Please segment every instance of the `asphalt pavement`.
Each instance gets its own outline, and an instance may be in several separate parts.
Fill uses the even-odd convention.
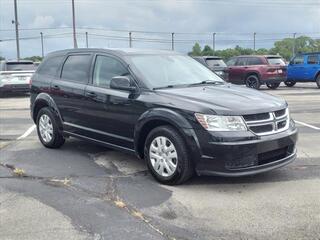
[[[268,93],[277,95],[286,99],[299,129],[298,158],[292,164],[277,170],[256,176],[236,178],[208,177],[195,177],[184,185],[171,187],[160,185],[150,176],[143,161],[131,156],[76,139],[70,138],[61,149],[46,149],[39,142],[30,117],[28,96],[12,96],[0,99],[0,239],[123,239],[181,239],[185,240],[204,239],[320,239],[320,150],[319,146],[320,136],[320,90],[313,84],[297,84],[294,88],[281,87],[277,90],[262,90]]]

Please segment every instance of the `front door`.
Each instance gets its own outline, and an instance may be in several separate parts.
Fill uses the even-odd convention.
[[[88,130],[87,134],[90,134],[90,137],[118,146],[130,149],[134,148],[133,142],[134,128],[136,122],[143,110],[137,102],[138,96],[126,91],[111,89],[109,88],[111,79],[116,76],[131,76],[127,68],[120,60],[115,57],[107,55],[97,55],[94,66],[93,73],[92,84],[88,85],[85,90],[86,102],[86,108],[85,112],[87,120],[86,126]]]
[[[302,80],[304,79],[305,71],[304,56],[302,55],[297,55],[290,63],[288,67],[288,74],[287,78],[290,80]]]

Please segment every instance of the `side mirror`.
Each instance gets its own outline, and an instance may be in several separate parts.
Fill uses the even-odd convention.
[[[132,92],[136,90],[136,87],[131,84],[131,80],[126,76],[116,76],[112,78],[110,84],[110,88],[113,89],[123,90]]]

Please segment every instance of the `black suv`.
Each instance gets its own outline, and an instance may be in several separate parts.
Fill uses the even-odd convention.
[[[207,67],[221,77],[222,79],[227,80],[228,80],[228,77],[227,66],[223,59],[221,57],[215,56],[194,56],[193,58],[202,64]]]
[[[64,143],[66,137],[76,137],[134,154],[145,160],[153,176],[159,181],[166,184],[179,184],[190,178],[195,171],[198,175],[207,174],[226,176],[240,176],[264,172],[287,164],[295,159],[297,131],[294,122],[290,117],[287,103],[279,98],[247,88],[226,83],[214,73],[190,57],[169,51],[136,50],[132,49],[76,49],[55,52],[48,55],[40,65],[32,79],[31,94],[31,115],[36,124],[39,138],[45,147],[58,148]]]

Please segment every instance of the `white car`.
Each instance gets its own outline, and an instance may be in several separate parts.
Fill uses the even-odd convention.
[[[0,64],[0,95],[1,95],[12,92],[29,92],[29,86],[31,77],[35,71],[37,66],[31,61],[23,60],[19,60],[21,61],[1,61]]]

